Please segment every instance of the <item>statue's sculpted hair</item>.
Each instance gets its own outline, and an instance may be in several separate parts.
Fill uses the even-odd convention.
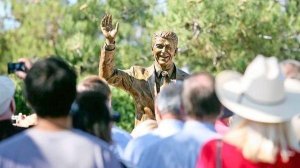
[[[155,43],[156,38],[162,38],[166,39],[170,41],[172,41],[172,44],[173,42],[175,48],[177,48],[178,42],[178,38],[176,34],[176,33],[169,31],[157,31],[159,32],[155,32],[153,35],[152,40],[152,47]]]

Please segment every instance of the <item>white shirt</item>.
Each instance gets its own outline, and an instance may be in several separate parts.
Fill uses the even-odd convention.
[[[147,148],[147,151],[143,152],[137,165],[138,168],[153,168],[157,167],[164,168],[194,168],[195,166],[197,156],[202,145],[212,138],[219,137],[215,130],[213,124],[209,123],[203,123],[196,121],[187,121],[181,131],[173,136],[163,139],[160,141]]]
[[[97,167],[121,167],[118,161],[108,148],[108,144],[98,138],[77,130],[52,131],[43,131],[35,128],[31,128],[6,140],[2,141],[0,145],[0,167],[11,168],[17,167],[20,168],[31,168],[35,167],[48,168],[59,168],[74,167],[78,168]]]
[[[126,131],[115,126],[113,126],[112,129],[112,138],[113,142],[112,146],[114,153],[115,153],[120,157],[118,158],[123,158],[123,155],[126,147],[128,143],[132,138],[132,136],[127,132]]]
[[[163,138],[173,135],[177,133],[181,130],[183,126],[183,122],[179,120],[171,119],[165,119],[160,122],[157,129],[156,129],[152,132],[140,137],[131,140],[128,144],[125,150],[124,157],[125,160],[132,163],[133,165],[137,164],[141,155],[145,149],[146,149],[152,144],[158,141]]]

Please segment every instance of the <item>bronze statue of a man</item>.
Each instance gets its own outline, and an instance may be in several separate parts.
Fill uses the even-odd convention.
[[[114,59],[115,51],[115,40],[118,30],[118,22],[114,29],[112,25],[112,15],[105,15],[101,22],[101,29],[106,39],[105,44],[101,51],[99,66],[99,76],[105,79],[109,84],[127,91],[134,98],[136,111],[135,116],[136,116],[135,125],[136,125],[145,120],[150,119],[155,119],[154,108],[154,101],[155,97],[160,90],[162,86],[170,82],[178,80],[182,80],[189,75],[188,74],[176,67],[173,60],[177,52],[177,48],[178,40],[177,36],[174,32],[166,31],[155,32],[152,39],[152,51],[155,61],[150,67],[133,66],[129,69],[125,70],[120,70],[115,67]]]

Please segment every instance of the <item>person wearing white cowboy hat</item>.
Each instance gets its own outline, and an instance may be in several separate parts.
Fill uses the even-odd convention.
[[[12,80],[6,76],[0,76],[0,141],[1,141],[19,132],[24,129],[13,126],[11,120],[11,116],[14,114],[15,110],[15,104],[14,100],[15,86]]]
[[[222,104],[235,113],[238,117],[233,123],[231,130],[223,137],[223,140],[213,140],[204,145],[202,152],[198,157],[197,163],[197,167],[228,167],[232,168],[239,167],[249,167],[253,168],[260,167],[296,167],[300,165],[300,149],[295,132],[290,122],[293,116],[300,113],[299,102],[300,104],[300,89],[292,85],[285,84],[285,79],[279,66],[278,60],[274,57],[269,58],[259,55],[250,63],[243,75],[233,71],[225,71],[219,74],[216,79],[216,88],[217,94]]]

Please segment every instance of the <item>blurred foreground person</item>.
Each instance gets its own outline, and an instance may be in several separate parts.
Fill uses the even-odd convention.
[[[168,137],[177,133],[182,129],[183,125],[184,113],[182,107],[181,98],[182,86],[182,82],[178,81],[176,83],[172,83],[164,87],[158,95],[155,102],[155,116],[159,118],[155,119],[158,123],[158,127],[151,132],[144,135],[131,140],[128,144],[125,151],[124,158],[128,161],[135,165],[137,164],[140,157],[143,152],[147,152],[147,148],[151,145],[160,140],[164,138]]]
[[[218,75],[216,81],[216,90],[219,98],[224,105],[238,116],[233,123],[231,130],[225,135],[223,140],[218,139],[210,141],[203,147],[202,152],[198,158],[197,167],[202,168],[241,168],[294,168],[299,167],[300,163],[299,145],[295,133],[290,124],[290,120],[295,114],[299,113],[299,109],[300,91],[284,85],[284,79],[280,68],[277,59],[273,57],[269,58],[258,56],[249,65],[243,75],[233,71],[225,71]]]
[[[111,120],[110,111],[108,105],[110,103],[109,100],[110,91],[108,86],[101,80],[97,77],[89,77],[83,80],[77,87],[77,96],[75,101],[72,107],[71,113],[73,122],[72,123],[74,128],[77,128],[84,131],[94,135],[100,138],[110,144],[112,143],[111,132]]]
[[[110,106],[111,98],[111,92],[109,87],[105,81],[96,76],[89,76],[82,81],[77,87],[77,96],[75,101],[72,106],[71,114],[72,114],[73,127],[82,130],[91,134],[103,140],[108,143],[113,151],[119,159],[122,159],[123,149],[119,143],[119,139],[114,139],[112,135],[113,135],[112,130],[113,123],[116,119],[112,115]],[[127,141],[127,137],[123,137],[122,142]]]
[[[15,90],[15,86],[12,80],[6,76],[0,76],[0,141],[1,141],[23,130],[24,129],[14,126],[13,125],[11,118],[15,112],[16,106],[15,108],[14,94]]]
[[[25,81],[25,96],[29,104],[37,115],[38,119],[37,125],[15,136],[4,141],[0,145],[0,167],[10,168],[21,167],[41,167],[45,168],[64,167],[75,167],[79,168],[96,167],[120,167],[118,162],[109,150],[106,143],[97,138],[78,130],[71,129],[71,124],[69,114],[70,107],[76,95],[76,74],[65,62],[60,59],[54,57],[50,57],[36,62],[28,72]]]
[[[95,91],[99,92],[99,94],[105,95],[107,100],[106,101],[108,106],[111,112],[111,100],[112,94],[111,96],[111,91],[108,85],[105,81],[101,79],[97,76],[89,76],[82,81],[77,87],[77,92],[80,93],[84,91]],[[119,156],[122,157],[124,151],[127,144],[130,140],[132,138],[130,134],[124,130],[116,126],[115,123],[118,119],[111,114],[111,122],[112,126],[111,131],[111,136],[112,144],[114,147]]]
[[[137,167],[142,168],[154,168],[158,167],[163,168],[169,168],[184,167],[191,168],[195,167],[197,155],[203,144],[212,139],[219,137],[214,127],[214,124],[221,110],[221,104],[216,95],[214,87],[214,77],[208,73],[202,72],[193,75],[184,80],[183,85],[182,97],[183,109],[187,114],[186,120],[182,130],[173,136],[165,138],[148,148],[141,156]]]

